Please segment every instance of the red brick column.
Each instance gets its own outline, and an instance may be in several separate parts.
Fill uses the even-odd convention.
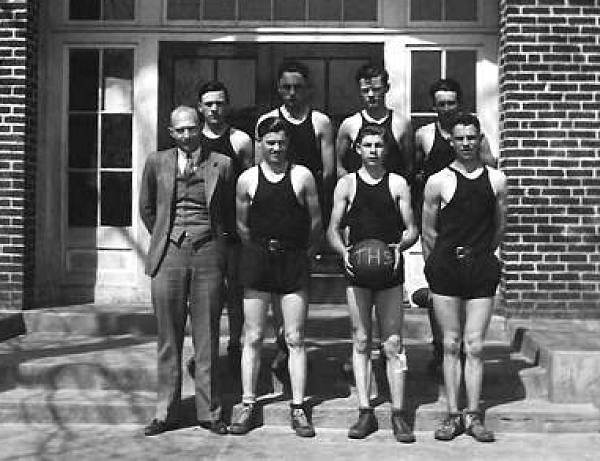
[[[36,73],[37,65],[36,60],[37,38],[36,29],[36,1],[18,0],[0,0],[0,309],[22,309],[28,306],[33,285],[34,217],[34,166],[33,147],[35,143]]]
[[[501,255],[506,265],[502,288],[507,314],[573,317],[600,317],[600,4],[600,0],[500,0],[500,50],[501,166],[507,175],[509,183],[509,219],[506,239],[501,248]]]

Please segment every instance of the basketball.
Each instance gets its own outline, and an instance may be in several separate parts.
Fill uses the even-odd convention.
[[[349,259],[354,275],[353,279],[358,286],[363,286],[368,288],[377,289],[387,285],[394,277],[394,265],[395,259],[393,249],[388,246],[385,242],[375,239],[368,239],[357,243],[351,249],[349,255]]]

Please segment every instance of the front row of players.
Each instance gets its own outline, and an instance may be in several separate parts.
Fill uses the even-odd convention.
[[[198,419],[205,421],[214,433],[244,434],[259,424],[256,403],[256,383],[269,302],[281,303],[286,343],[289,348],[289,371],[292,391],[291,426],[299,436],[312,437],[316,433],[304,404],[307,368],[304,339],[310,259],[319,245],[322,233],[321,214],[316,182],[308,168],[293,163],[288,156],[289,136],[286,125],[278,116],[261,119],[256,131],[263,156],[259,164],[243,172],[237,181],[236,200],[237,231],[242,241],[239,275],[244,291],[243,305],[245,329],[242,363],[243,407],[227,430],[222,421],[214,364],[215,330],[206,335],[204,330],[215,322],[192,312],[194,336],[211,338],[203,352],[196,350],[196,378]],[[432,175],[425,186],[422,229],[426,277],[432,292],[434,309],[443,334],[443,371],[448,400],[448,416],[434,433],[437,439],[450,440],[465,431],[480,441],[494,441],[494,434],[484,427],[479,405],[483,370],[481,349],[492,311],[493,298],[499,279],[499,263],[493,253],[501,241],[504,225],[505,178],[502,173],[481,163],[482,135],[477,117],[459,114],[449,126],[457,158],[446,168]],[[415,242],[419,234],[412,215],[410,189],[404,177],[386,170],[387,131],[381,126],[366,124],[359,130],[355,143],[362,163],[358,171],[342,176],[335,188],[331,218],[327,236],[330,244],[343,260],[348,283],[347,295],[352,327],[353,347],[352,358],[359,403],[359,417],[347,436],[363,439],[379,427],[369,400],[372,306],[378,318],[391,400],[391,423],[396,440],[407,444],[416,440],[406,416],[403,399],[407,363],[402,336],[403,310],[398,300],[402,299],[404,275],[402,253]],[[179,165],[176,211],[162,210],[169,191],[160,169],[170,170],[169,162],[157,158],[145,168],[140,205],[145,223],[153,237],[148,272],[152,276],[153,302],[156,311],[166,313],[159,325],[159,366],[165,360],[164,373],[172,374],[180,362],[184,312],[177,316],[176,326],[167,313],[175,284],[174,271],[187,281],[181,295],[196,303],[186,272],[196,273],[207,264],[198,251],[209,251],[215,259],[210,229],[225,218],[212,211],[211,196],[202,197],[186,168],[192,163],[208,188],[230,181],[234,174],[227,162],[212,158],[191,160],[198,149],[198,119],[192,112],[179,107],[172,116],[172,134],[179,145],[174,162]],[[145,429],[148,436],[169,429],[169,417],[179,402],[180,375],[175,375],[163,392],[156,419]],[[363,262],[356,250],[360,243],[374,239],[386,245],[364,247],[393,268],[377,279],[367,280],[359,274]],[[457,400],[461,377],[460,344],[465,343],[466,360],[464,369],[468,408],[459,414]],[[157,223],[168,225],[170,212],[183,229],[181,237],[163,242],[164,229],[156,229]],[[190,216],[195,219],[193,227],[187,228]],[[209,295],[218,287],[208,286]]]
[[[499,264],[494,254],[503,234],[505,179],[499,171],[483,165],[479,153],[482,139],[479,121],[473,115],[458,115],[451,124],[452,142],[458,157],[449,166],[431,177],[425,189],[423,228],[426,276],[433,294],[434,308],[443,332],[444,360],[443,368],[448,398],[448,416],[434,433],[437,439],[450,440],[465,431],[480,441],[494,441],[494,433],[485,428],[479,406],[483,370],[481,353],[483,342],[492,312],[493,298],[499,279]],[[230,427],[230,433],[244,434],[259,424],[256,403],[256,384],[268,306],[271,301],[279,301],[282,309],[285,336],[289,349],[289,368],[292,394],[291,425],[298,435],[311,438],[315,433],[310,417],[303,405],[306,379],[306,353],[304,345],[304,327],[307,311],[307,290],[310,257],[318,248],[321,232],[321,221],[316,184],[308,169],[292,163],[288,156],[288,137],[285,124],[276,116],[260,121],[257,131],[263,152],[262,162],[242,173],[236,185],[237,227],[243,243],[240,272],[244,293],[245,334],[242,363],[243,408]],[[407,361],[402,339],[403,311],[397,300],[402,299],[404,276],[402,252],[414,244],[419,233],[413,219],[409,186],[402,176],[387,171],[384,162],[387,143],[385,128],[375,125],[364,125],[358,133],[356,144],[361,163],[359,170],[341,177],[335,188],[331,218],[327,236],[330,244],[343,260],[348,283],[347,296],[353,339],[352,359],[359,405],[359,417],[348,433],[349,438],[364,438],[379,427],[369,400],[372,307],[379,323],[391,401],[391,424],[397,441],[408,443],[415,441],[404,407],[404,386]],[[466,345],[465,377],[468,407],[463,414],[458,412],[457,400],[462,371],[459,354],[461,340]],[[392,269],[374,280],[358,272],[373,257],[388,260]],[[362,261],[356,250],[360,243],[374,239],[386,244],[385,248],[366,244],[367,261]],[[467,320],[461,328],[461,308]]]

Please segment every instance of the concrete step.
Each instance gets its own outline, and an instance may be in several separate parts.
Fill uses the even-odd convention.
[[[102,390],[28,389],[21,388],[0,393],[0,417],[4,423],[51,423],[55,424],[80,423],[112,424],[135,423],[147,423],[154,415],[155,393],[151,392]],[[502,403],[489,402],[486,411],[486,423],[492,429],[500,433],[525,432],[597,432],[600,428],[600,411],[592,404],[556,404],[541,400],[518,400]],[[346,429],[356,421],[358,403],[353,393],[348,397],[312,402],[312,416],[316,428],[331,428]],[[445,405],[441,402],[424,402],[412,412],[414,427],[416,431],[432,431],[445,414]],[[270,396],[261,400],[264,424],[268,426],[289,426],[289,402],[277,396]],[[390,430],[388,403],[382,403],[374,408],[381,430]],[[183,398],[181,416],[184,424],[193,424],[193,398],[186,394]]]
[[[124,306],[87,304],[81,305],[23,311],[21,315],[28,334],[36,333],[48,333],[67,334],[79,336],[114,336],[118,335],[149,336],[156,336],[156,321],[149,305],[132,305]],[[319,337],[350,338],[350,322],[346,304],[330,303],[310,303],[306,328],[306,337]],[[426,309],[410,308],[403,303],[405,318],[404,337],[410,339],[431,340],[431,333]],[[504,317],[493,316],[486,339],[497,341],[509,341],[510,332],[506,329]],[[221,336],[228,336],[228,322],[225,314],[221,319]]]
[[[527,360],[536,365],[540,368],[538,380],[546,382],[541,386],[547,388],[547,397],[551,402],[560,403],[580,403],[593,402],[600,407],[600,329],[598,324],[592,329],[593,321],[586,325],[579,324],[575,322],[547,321],[541,321],[534,324],[528,323],[526,327],[514,323],[508,327],[509,331],[513,331],[515,342],[514,346]]]
[[[0,312],[0,342],[25,333],[25,325],[22,316],[20,312],[15,312],[11,313],[7,312]]]

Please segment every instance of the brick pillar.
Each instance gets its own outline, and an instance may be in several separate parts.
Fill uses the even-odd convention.
[[[37,44],[36,23],[37,0],[0,0],[0,309],[23,309],[29,305],[33,288],[34,212],[34,168],[33,147],[35,143],[36,73],[37,69],[36,56]]]
[[[600,317],[600,0],[500,0],[500,49],[501,167],[509,178],[509,219],[506,238],[500,254],[505,262],[505,275],[502,287],[506,310],[509,315],[578,317]]]

